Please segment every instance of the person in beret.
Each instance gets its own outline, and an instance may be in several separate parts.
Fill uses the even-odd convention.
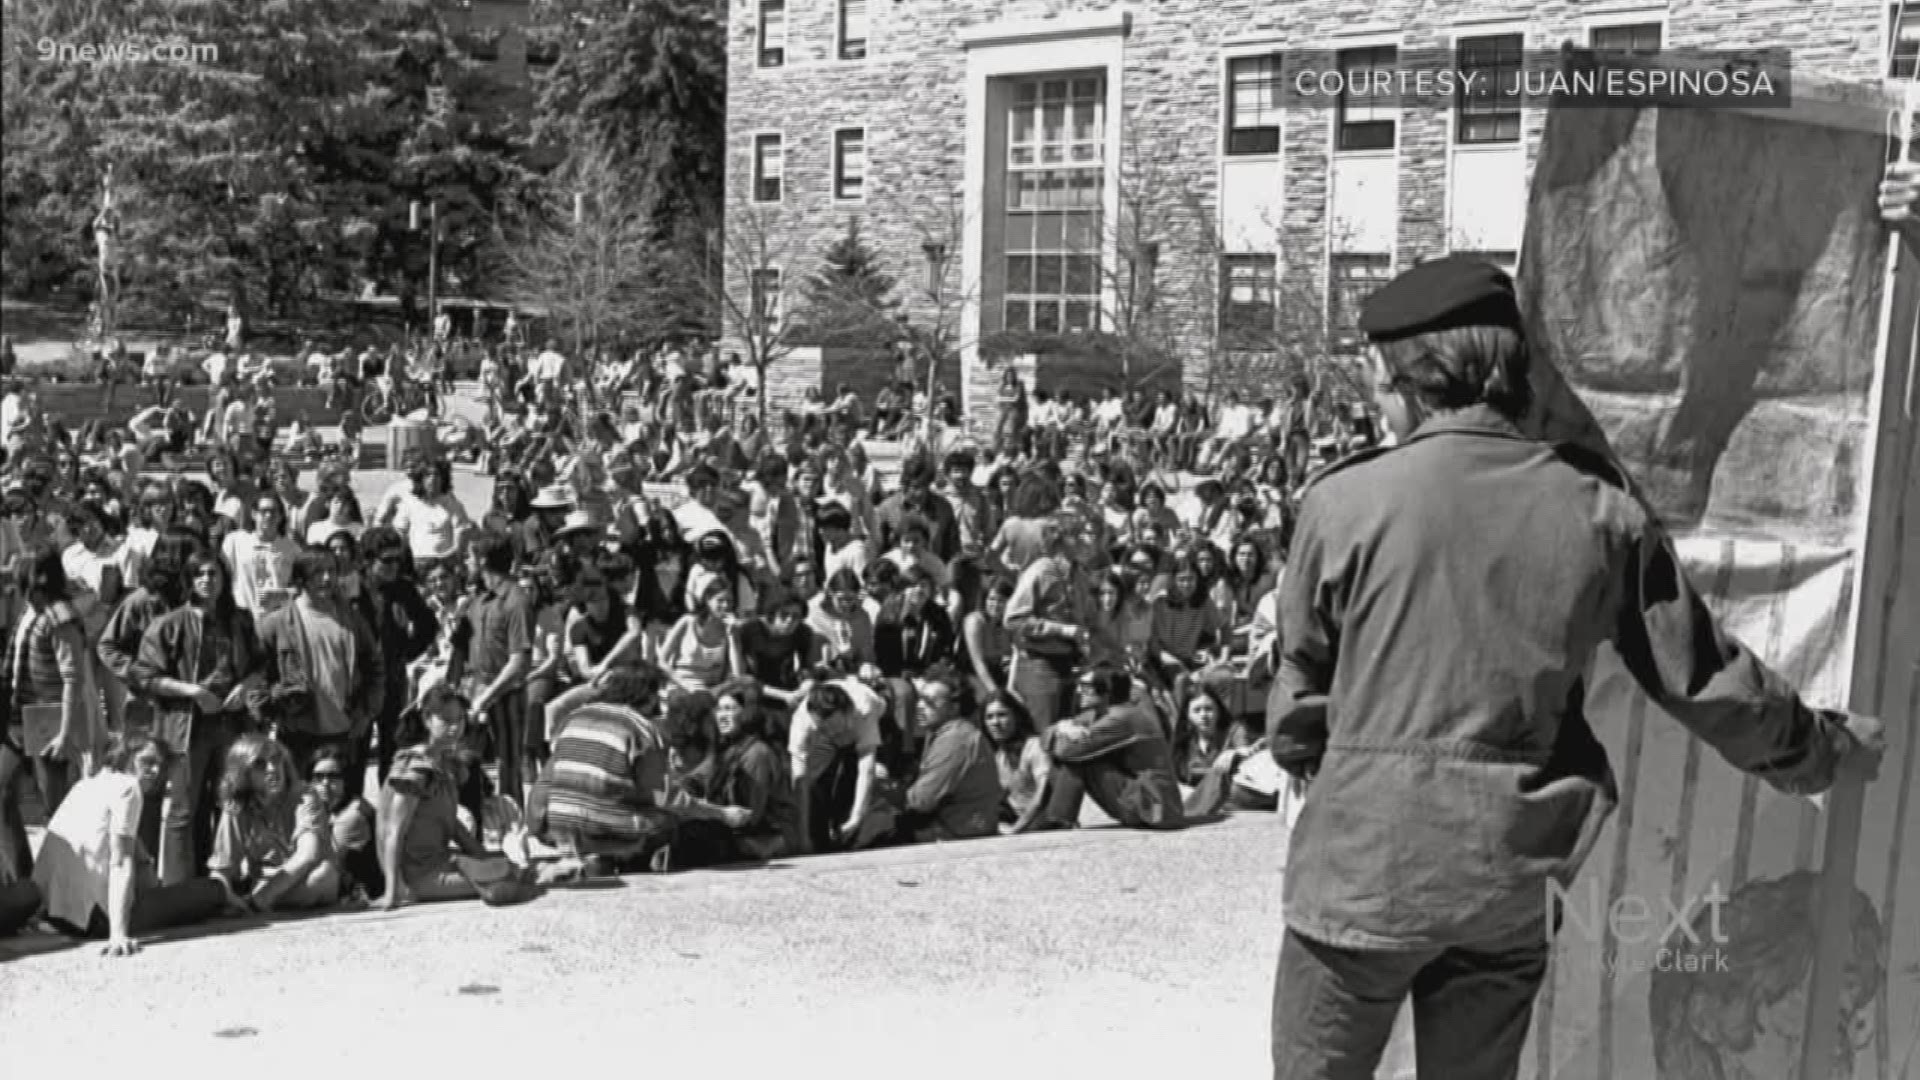
[[[1277,763],[1307,784],[1284,875],[1286,930],[1277,967],[1271,1035],[1275,1080],[1372,1078],[1404,1001],[1412,996],[1418,1074],[1460,1080],[1514,1077],[1557,923],[1548,886],[1570,884],[1618,798],[1608,760],[1583,713],[1586,674],[1600,644],[1609,642],[1646,695],[1734,765],[1789,793],[1821,792],[1843,774],[1872,777],[1885,743],[1877,720],[1809,708],[1791,686],[1720,629],[1688,582],[1659,523],[1603,454],[1534,440],[1520,426],[1529,406],[1530,356],[1511,279],[1497,267],[1455,256],[1415,266],[1372,295],[1361,311],[1374,397],[1398,444],[1346,457],[1308,484],[1277,605],[1282,647],[1268,706],[1268,740]]]

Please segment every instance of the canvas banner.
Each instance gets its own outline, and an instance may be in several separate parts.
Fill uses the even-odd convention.
[[[1878,127],[1814,124],[1800,116],[1675,109],[1552,111],[1533,176],[1518,286],[1536,351],[1536,420],[1543,434],[1607,449],[1668,526],[1695,585],[1733,633],[1819,705],[1844,707],[1851,691],[1853,635],[1886,248],[1874,200],[1888,145]],[[1818,809],[1740,775],[1646,699],[1608,654],[1597,669],[1587,705],[1621,784],[1621,807],[1574,887],[1523,1074],[1545,1080],[1717,1080],[1797,1077],[1815,932],[1815,887],[1825,826]],[[1920,816],[1900,767],[1913,733],[1903,718],[1890,717],[1889,775],[1870,790],[1841,1007],[1841,1052],[1820,1080],[1920,1077],[1915,1047],[1920,994],[1920,857],[1900,860]],[[1863,110],[1882,108],[1878,89],[1857,98]]]

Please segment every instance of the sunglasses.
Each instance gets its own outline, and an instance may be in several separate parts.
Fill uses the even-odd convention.
[[[344,773],[333,770],[316,770],[311,775],[311,780],[315,782],[330,781],[344,781]]]

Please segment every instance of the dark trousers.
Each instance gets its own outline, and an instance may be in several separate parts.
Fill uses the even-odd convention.
[[[172,886],[146,886],[137,890],[130,916],[129,934],[145,934],[199,924],[219,916],[226,907],[226,890],[213,878],[198,878]],[[110,935],[110,923],[106,913],[96,906],[83,936],[104,939]]]
[[[0,938],[12,936],[25,927],[40,910],[43,899],[35,883],[30,878],[0,885]]]
[[[835,832],[851,812],[856,792],[859,756],[850,751],[842,751],[814,782],[809,795],[809,838],[812,850],[817,853],[842,850],[856,838],[843,838],[845,843],[836,842]]]
[[[168,884],[179,884],[203,874],[206,860],[210,857],[218,808],[217,787],[226,752],[238,734],[236,723],[228,718],[195,716],[185,750],[174,760],[168,780],[159,854],[161,879]]]
[[[64,799],[73,782],[75,771],[68,763],[35,755],[27,755],[9,741],[0,739],[0,885],[29,880],[32,872],[31,848],[26,833],[22,801],[24,781],[31,774],[49,818]]]
[[[506,694],[489,706],[486,714],[492,739],[492,750],[497,762],[499,792],[512,798],[516,804],[524,806],[527,795],[524,787],[535,777],[528,769],[528,754],[533,749],[528,740],[526,693],[520,689]]]
[[[1072,711],[1073,671],[1072,666],[1062,667],[1049,660],[1029,655],[1020,655],[1013,660],[1010,689],[1026,707],[1032,718],[1036,733],[1043,733],[1055,722]]]
[[[1319,943],[1289,930],[1283,940],[1276,972],[1271,1025],[1274,1080],[1373,1080],[1403,1002],[1411,994],[1418,1076],[1460,1080],[1513,1080],[1530,1025],[1533,1000],[1546,972],[1549,942],[1536,936],[1479,948],[1454,948],[1399,952],[1345,949]]]

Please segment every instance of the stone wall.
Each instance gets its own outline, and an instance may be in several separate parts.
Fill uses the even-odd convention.
[[[155,401],[153,391],[144,387],[119,386],[109,409],[104,385],[89,383],[39,384],[36,391],[45,414],[72,429],[92,420],[101,420],[112,426],[123,426],[137,412]],[[305,416],[314,425],[338,424],[339,412],[325,407],[328,392],[322,388],[284,387],[275,390],[276,415],[283,424]],[[210,388],[203,386],[179,388],[175,396],[198,417],[204,417],[210,397]]]
[[[1622,20],[1619,4],[1550,0],[1530,5],[1442,0],[1313,0],[1260,5],[1247,0],[1169,0],[1117,6],[1112,0],[929,0],[913,3],[870,2],[869,57],[856,61],[835,60],[835,0],[787,0],[786,64],[766,70],[757,66],[757,2],[730,4],[728,191],[730,214],[748,195],[755,133],[783,135],[785,188],[780,205],[760,210],[774,238],[766,249],[791,283],[816,269],[826,248],[854,216],[901,286],[907,314],[925,320],[931,308],[916,287],[926,276],[922,243],[953,221],[964,175],[966,54],[961,32],[987,24],[1127,7],[1132,17],[1124,50],[1121,180],[1152,173],[1217,215],[1223,118],[1223,42],[1268,37],[1274,49],[1322,49],[1358,29],[1399,32],[1404,51],[1439,48],[1461,22],[1508,18],[1526,25],[1530,50],[1584,41],[1587,18],[1607,11],[1612,21],[1652,21],[1658,14]],[[1791,48],[1796,69],[1867,81],[1878,77],[1884,54],[1886,5],[1858,0],[1670,0],[1665,16],[1667,48]],[[1326,111],[1295,109],[1283,119],[1283,201],[1277,223],[1281,274],[1325,290],[1331,126]],[[1442,108],[1406,109],[1399,125],[1396,266],[1446,253],[1447,118]],[[1162,249],[1159,283],[1164,296],[1194,328],[1211,326],[1211,253]],[[831,187],[833,132],[843,127],[865,127],[868,165],[864,200],[837,202]],[[1545,113],[1531,110],[1523,116],[1523,142],[1530,171]],[[969,391],[991,386],[998,376],[974,364]]]

